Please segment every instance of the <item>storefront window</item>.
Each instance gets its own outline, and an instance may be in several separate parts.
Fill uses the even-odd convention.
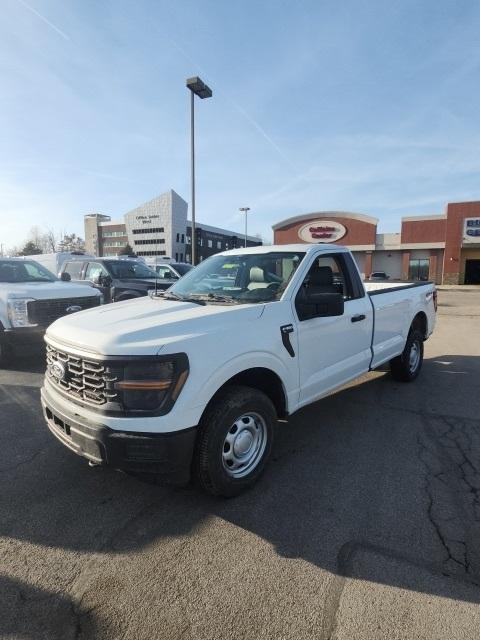
[[[414,259],[409,261],[409,280],[417,280],[424,281],[428,280],[429,274],[429,259]]]

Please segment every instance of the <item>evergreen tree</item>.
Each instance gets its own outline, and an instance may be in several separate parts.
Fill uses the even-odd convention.
[[[23,248],[19,253],[18,255],[24,256],[33,255],[37,255],[42,253],[42,250],[39,248],[35,242],[30,240],[30,241],[26,242],[26,243]]]
[[[119,250],[118,255],[136,256],[132,247],[127,242],[126,246]]]

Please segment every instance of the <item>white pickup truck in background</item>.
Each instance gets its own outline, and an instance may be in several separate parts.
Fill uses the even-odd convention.
[[[272,447],[276,421],[317,400],[360,375],[389,361],[394,379],[413,382],[422,367],[423,343],[433,331],[436,317],[436,292],[433,283],[363,283],[351,254],[345,247],[324,244],[267,246],[229,251],[215,255],[200,264],[161,296],[152,296],[83,312],[56,321],[47,331],[47,370],[41,396],[45,417],[51,432],[65,445],[94,464],[105,464],[136,474],[152,474],[173,482],[186,482],[192,473],[203,488],[215,495],[233,496],[255,482],[267,463]]]
[[[42,345],[45,331],[48,325],[63,315],[98,306],[102,299],[101,293],[94,289],[61,281],[49,271],[37,262],[26,258],[8,258],[0,257],[0,367],[11,361],[16,348],[35,344]]]

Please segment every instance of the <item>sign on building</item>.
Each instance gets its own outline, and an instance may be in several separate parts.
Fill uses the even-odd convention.
[[[480,244],[480,218],[466,218],[464,222],[463,244],[474,244],[472,243]]]
[[[307,223],[300,228],[298,232],[298,235],[301,240],[311,243],[332,243],[337,241],[346,235],[347,231],[346,227],[338,222],[327,220],[316,220]]]

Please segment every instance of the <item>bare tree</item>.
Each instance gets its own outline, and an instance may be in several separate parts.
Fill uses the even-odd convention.
[[[32,242],[34,245],[40,249],[42,253],[51,253],[55,252],[56,248],[56,237],[54,232],[50,227],[44,231],[37,226],[33,226],[29,232],[28,241]]]
[[[43,252],[43,239],[41,229],[37,226],[31,227],[27,240],[27,243],[30,243]]]
[[[51,253],[55,252],[56,248],[56,242],[57,244],[56,237],[54,232],[51,228],[47,229],[47,230],[43,236],[46,250],[47,253]]]

